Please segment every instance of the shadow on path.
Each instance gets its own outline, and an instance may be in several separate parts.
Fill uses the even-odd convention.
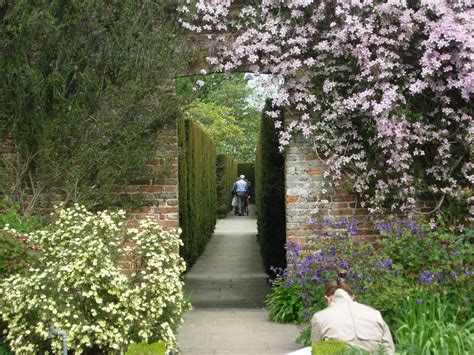
[[[185,314],[183,325],[179,331],[178,338],[181,354],[197,355],[202,354],[284,354],[300,347],[294,341],[299,332],[295,325],[285,325],[269,322],[267,313],[264,308],[264,300],[270,289],[267,282],[267,276],[264,272],[256,238],[256,222],[253,205],[249,216],[235,216],[231,214],[225,219],[218,220],[215,231],[204,252],[185,277],[185,291],[192,301],[193,309]]]

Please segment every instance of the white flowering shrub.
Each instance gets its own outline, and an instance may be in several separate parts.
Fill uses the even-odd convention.
[[[22,274],[17,274],[0,281],[0,315],[8,324],[6,338],[15,353],[37,353],[49,350],[58,351],[61,347],[60,338],[50,339],[48,333],[51,324],[67,332],[68,344],[76,353],[91,352],[119,353],[125,351],[131,342],[154,341],[161,340],[167,343],[169,348],[175,347],[176,341],[174,331],[181,321],[181,316],[187,304],[183,298],[181,273],[185,270],[185,264],[179,255],[179,231],[164,231],[153,219],[142,220],[138,229],[125,229],[124,212],[101,212],[94,214],[77,205],[72,208],[56,211],[57,219],[50,230],[34,232],[28,236],[29,242],[41,248],[39,268],[33,268]],[[124,263],[130,263],[131,271],[126,275],[124,271]]]

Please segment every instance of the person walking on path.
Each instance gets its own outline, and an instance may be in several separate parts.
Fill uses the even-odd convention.
[[[237,197],[237,206],[238,214],[239,216],[243,216],[245,212],[244,210],[245,208],[245,199],[247,199],[247,194],[249,193],[248,186],[247,182],[245,181],[245,177],[244,175],[240,175],[239,180],[235,182],[233,186],[232,193],[236,195]]]

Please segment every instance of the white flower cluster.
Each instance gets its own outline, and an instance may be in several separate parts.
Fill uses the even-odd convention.
[[[38,353],[52,345],[53,352],[60,351],[61,339],[51,339],[47,336],[51,324],[67,332],[69,348],[79,355],[87,348],[105,351],[125,351],[131,342],[164,340],[170,349],[176,346],[175,330],[180,323],[182,314],[187,306],[183,296],[182,273],[185,269],[185,263],[179,255],[179,231],[164,231],[152,218],[142,221],[138,229],[126,229],[124,225],[125,215],[124,211],[91,213],[81,206],[56,211],[57,219],[51,230],[35,232],[28,236],[31,243],[40,247],[40,267],[31,269],[24,273],[14,275],[0,282],[0,315],[8,324],[7,339],[14,353]],[[126,276],[123,269],[126,264],[132,265],[130,275]]]

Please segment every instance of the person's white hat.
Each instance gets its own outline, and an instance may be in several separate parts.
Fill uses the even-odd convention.
[[[245,175],[240,175],[240,179],[245,179]]]

